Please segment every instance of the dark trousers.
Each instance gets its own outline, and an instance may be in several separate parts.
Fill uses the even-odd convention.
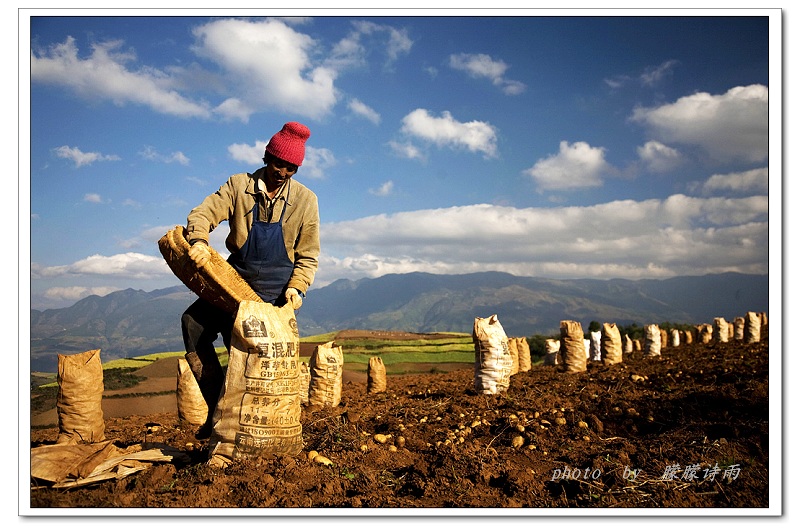
[[[230,351],[231,335],[235,316],[200,298],[186,309],[181,319],[181,326],[186,353],[185,357],[196,379],[209,410],[205,428],[206,434],[211,426],[213,414],[216,407],[223,384],[224,376],[214,343],[221,334],[225,347]]]
[[[234,316],[227,312],[202,299],[197,299],[193,304],[189,306],[183,314],[181,320],[181,325],[184,344],[187,353],[195,352],[203,358],[212,354],[216,357],[214,343],[220,335],[226,348],[230,351],[231,335],[234,322]]]

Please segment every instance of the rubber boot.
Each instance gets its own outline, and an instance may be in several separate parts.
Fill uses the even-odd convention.
[[[197,432],[195,436],[199,439],[205,439],[210,437],[213,425],[213,415],[217,405],[224,381],[224,376],[220,362],[215,352],[204,355],[194,352],[188,352],[184,357],[188,363],[190,368],[198,383],[201,392],[208,407],[208,415],[206,421]]]

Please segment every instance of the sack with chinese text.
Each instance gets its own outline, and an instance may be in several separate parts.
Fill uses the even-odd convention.
[[[232,332],[230,354],[225,380],[219,402],[213,416],[213,429],[209,445],[212,464],[229,460],[244,460],[266,455],[295,455],[302,450],[302,437],[300,391],[299,335],[294,311],[290,305],[276,307],[268,303],[249,301],[242,301],[239,305]]]

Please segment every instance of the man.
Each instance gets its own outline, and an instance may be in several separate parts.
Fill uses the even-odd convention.
[[[189,213],[187,220],[188,240],[191,246],[188,255],[200,269],[210,259],[209,234],[222,222],[227,220],[230,231],[225,243],[231,254],[227,260],[264,301],[279,306],[290,304],[295,310],[299,309],[317,270],[320,249],[318,201],[316,195],[302,184],[292,179],[304,160],[305,144],[310,135],[309,128],[297,122],[288,122],[267,144],[263,161],[265,166],[252,173],[235,174],[223,185]],[[207,421],[198,433],[198,437],[210,436],[212,418],[223,383],[223,372],[213,344],[220,333],[225,345],[229,350],[234,316],[204,300],[199,299],[183,313],[181,324],[187,359],[209,408]]]

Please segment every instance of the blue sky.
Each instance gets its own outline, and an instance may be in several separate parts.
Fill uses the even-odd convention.
[[[22,246],[21,276],[30,265],[31,308],[65,307],[86,296],[128,288],[150,290],[179,284],[162,259],[155,242],[170,228],[185,224],[188,212],[234,173],[257,170],[266,142],[287,121],[303,121],[311,130],[305,162],[295,177],[318,194],[322,224],[322,255],[314,289],[334,281],[417,271],[451,274],[493,270],[552,278],[661,278],[733,271],[762,274],[770,272],[770,253],[780,253],[781,109],[780,10],[738,10],[601,12],[602,16],[571,11],[543,17],[538,11],[476,12],[445,11],[443,16],[374,11],[298,11],[288,18],[179,11],[180,16],[108,16],[115,11],[23,11],[20,20],[20,58],[30,45],[29,81],[21,78],[21,94],[30,94],[30,183],[21,159],[20,228],[31,249]],[[212,245],[224,255],[225,226],[212,233]]]

